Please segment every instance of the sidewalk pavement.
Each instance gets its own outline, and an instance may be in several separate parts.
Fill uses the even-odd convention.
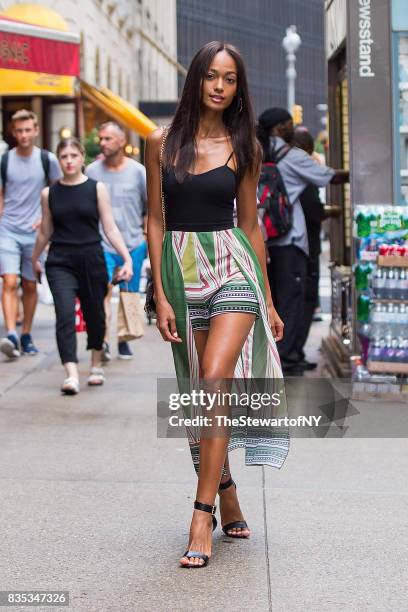
[[[42,355],[12,363],[0,362],[0,454],[2,550],[0,557],[0,590],[23,589],[69,590],[71,611],[80,612],[186,611],[207,609],[217,611],[329,612],[406,610],[407,556],[407,442],[401,439],[292,439],[289,456],[281,471],[261,467],[244,468],[240,451],[232,453],[232,466],[245,516],[253,532],[249,541],[227,539],[218,528],[214,533],[213,555],[209,567],[196,571],[178,569],[178,559],[186,548],[195,490],[195,478],[185,440],[156,439],[156,378],[174,375],[170,347],[162,342],[154,326],[147,327],[145,337],[134,344],[135,360],[124,363],[114,359],[107,368],[107,381],[104,389],[83,388],[79,397],[60,397],[58,390],[63,376],[55,348],[52,307],[39,305],[34,334]],[[81,372],[85,380],[87,364],[81,335]]]

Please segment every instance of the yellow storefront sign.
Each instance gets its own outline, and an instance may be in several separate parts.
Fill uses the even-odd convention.
[[[74,88],[75,78],[70,76],[56,75],[26,71],[4,69],[0,69],[0,96],[11,95],[57,95],[70,96],[74,95]]]

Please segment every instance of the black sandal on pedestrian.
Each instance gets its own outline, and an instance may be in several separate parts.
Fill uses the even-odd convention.
[[[249,538],[249,535],[244,535],[234,534],[228,533],[228,531],[235,528],[238,529],[250,529],[245,521],[234,521],[222,527],[222,532],[229,537],[236,538],[245,539]],[[231,477],[229,480],[224,483],[220,483],[219,488],[219,492],[229,488],[232,484],[236,488],[236,484]]]
[[[203,560],[204,564],[185,565],[180,563],[180,567],[187,568],[201,568],[207,566],[209,561],[209,556],[197,551],[188,550],[184,553],[183,557],[189,558],[198,558]],[[194,503],[194,509],[200,510],[211,514],[213,526],[212,531],[214,531],[217,525],[217,520],[215,516],[216,509],[216,505],[213,506],[196,501]]]

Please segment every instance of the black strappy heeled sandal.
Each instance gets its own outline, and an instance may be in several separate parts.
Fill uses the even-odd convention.
[[[249,538],[249,535],[241,535],[232,533],[228,533],[229,530],[236,528],[245,529],[249,529],[247,523],[244,521],[234,521],[222,527],[222,532],[229,537],[236,538],[245,539]],[[227,489],[233,485],[236,489],[236,484],[231,477],[229,480],[224,483],[220,483],[219,487],[219,491]]]
[[[191,550],[187,550],[182,557],[191,558],[198,558],[203,560],[205,562],[203,564],[199,564],[189,565],[180,564],[180,567],[187,568],[201,568],[207,566],[209,561],[209,557],[203,553],[196,551]],[[200,510],[212,514],[212,522],[213,526],[212,531],[214,531],[217,525],[217,520],[215,516],[216,509],[216,505],[213,506],[196,501],[194,503],[194,509]]]

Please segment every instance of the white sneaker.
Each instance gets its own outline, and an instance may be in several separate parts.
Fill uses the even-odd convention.
[[[102,368],[98,367],[92,367],[90,371],[90,374],[88,378],[88,385],[91,386],[99,386],[103,385],[105,381],[104,372]]]
[[[75,395],[79,393],[79,380],[73,377],[69,377],[65,379],[61,388],[61,392],[64,394],[69,395]]]

